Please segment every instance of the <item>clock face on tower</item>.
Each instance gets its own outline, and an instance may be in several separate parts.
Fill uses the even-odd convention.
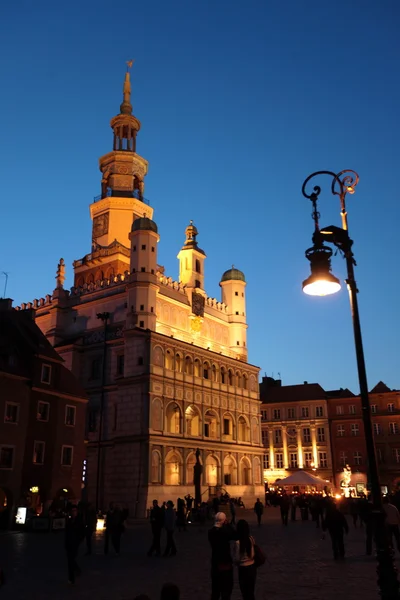
[[[204,309],[205,301],[204,297],[200,294],[193,294],[192,297],[192,313],[197,316],[203,317],[204,315]]]
[[[97,238],[108,233],[109,217],[109,213],[108,212],[100,214],[93,219],[93,239]]]

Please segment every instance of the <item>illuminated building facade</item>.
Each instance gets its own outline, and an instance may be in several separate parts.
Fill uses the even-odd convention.
[[[221,277],[221,300],[209,297],[205,290],[206,253],[197,244],[198,231],[191,221],[186,228],[184,243],[178,254],[180,278],[173,280],[158,263],[159,231],[143,191],[148,162],[135,151],[140,122],[132,113],[129,71],[125,79],[120,113],[110,121],[114,138],[113,150],[100,158],[101,194],[89,207],[93,223],[91,252],[74,263],[74,285],[71,291],[63,290],[64,264],[60,262],[55,293],[29,305],[36,309],[36,322],[84,386],[89,396],[87,466],[87,489],[89,498],[99,497],[98,505],[105,507],[111,500],[125,504],[133,515],[142,515],[153,498],[163,501],[193,493],[193,470],[197,447],[203,464],[202,489],[204,499],[221,487],[231,494],[251,501],[262,493],[262,457],[258,368],[247,363],[246,284],[244,273],[234,268],[227,270]]]

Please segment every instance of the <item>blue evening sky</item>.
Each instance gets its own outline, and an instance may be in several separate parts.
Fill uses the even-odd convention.
[[[109,119],[119,111],[126,59],[136,58],[132,73],[134,114],[143,122],[136,150],[151,163],[144,194],[152,203],[161,236],[158,260],[174,279],[179,275],[176,255],[183,243],[185,227],[192,218],[199,230],[199,245],[206,250],[206,289],[209,295],[220,297],[219,277],[233,263],[246,274],[249,360],[269,375],[281,376],[285,385],[316,381],[326,388],[347,387],[359,391],[347,288],[331,298],[311,298],[302,294],[301,283],[310,273],[303,251],[311,245],[312,224],[310,203],[301,195],[302,182],[312,171],[354,169],[361,175],[357,192],[348,201],[349,229],[353,239],[369,388],[382,379],[391,387],[400,388],[399,363],[399,221],[400,3],[396,0],[246,0],[212,0],[80,1],[21,0],[4,4],[0,26],[1,201],[0,271],[10,272],[7,293],[18,305],[53,292],[57,262],[62,255],[67,263],[67,287],[72,285],[72,261],[91,251],[91,224],[88,205],[100,191],[99,157],[113,148]],[[330,181],[325,180],[320,208],[322,225],[340,224],[338,199],[329,195]],[[333,259],[333,272],[343,280],[346,266],[340,255]],[[0,275],[0,291],[3,295],[4,276]]]

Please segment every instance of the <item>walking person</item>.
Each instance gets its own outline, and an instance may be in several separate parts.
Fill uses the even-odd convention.
[[[327,508],[325,519],[323,526],[323,531],[329,530],[328,531],[331,538],[333,554],[335,560],[345,558],[344,536],[344,532],[348,533],[349,529],[345,516],[338,509],[334,502],[331,502]]]
[[[255,553],[254,546],[255,545],[254,538],[250,534],[249,523],[242,519],[238,521],[236,533],[238,538],[233,546],[233,561],[238,567],[238,574],[239,584],[243,600],[255,600],[256,567],[254,560]]]
[[[280,502],[280,508],[282,524],[285,526],[289,525],[288,524],[288,517],[290,502],[290,500],[286,492],[287,491],[284,491],[281,497]]]
[[[400,522],[400,514],[398,510],[395,505],[391,503],[391,499],[386,495],[383,500],[383,507],[386,517],[385,524],[389,535],[390,543],[393,549],[393,536],[395,539],[397,548],[400,553],[400,532],[399,528]]]
[[[122,532],[124,531],[123,518],[122,513],[116,505],[112,501],[109,506],[109,510],[107,511],[106,518],[105,544],[104,553],[108,554],[110,540],[117,556],[119,556],[120,552],[120,544]]]
[[[185,502],[182,498],[178,498],[177,503],[177,522],[178,532],[180,532],[182,527],[183,531],[186,531],[186,521],[185,506]]]
[[[230,498],[229,503],[230,512],[231,518],[231,525],[235,525],[236,521],[236,509],[235,504],[232,498]]]
[[[186,515],[187,521],[188,523],[192,522],[192,510],[194,499],[191,495],[190,493],[185,496],[187,513]]]
[[[163,557],[171,556],[175,556],[177,553],[177,551],[174,539],[174,534],[176,523],[176,515],[175,511],[173,507],[174,506],[172,501],[168,501],[164,516],[164,526],[166,530],[167,537],[167,541],[166,546]]]
[[[93,535],[96,530],[97,522],[97,516],[95,508],[92,503],[88,503],[85,513],[85,527],[86,549],[86,555],[91,555],[92,551],[92,541]]]
[[[161,548],[160,543],[161,537],[161,533],[164,523],[164,515],[162,510],[159,506],[157,500],[153,500],[153,506],[150,512],[150,520],[153,538],[152,544],[147,554],[150,558],[154,551],[156,556],[161,556]]]
[[[211,546],[211,583],[212,587],[211,600],[230,600],[233,588],[233,568],[230,544],[235,538],[235,534],[232,526],[228,524],[226,514],[222,512],[218,512],[215,516],[214,521],[214,526],[208,531],[208,539]]]
[[[68,584],[75,584],[75,575],[81,575],[81,570],[77,564],[76,560],[79,548],[80,545],[85,535],[85,530],[83,520],[80,514],[78,516],[78,509],[76,505],[71,506],[70,514],[66,517],[65,534],[65,548],[67,557],[68,575]]]
[[[297,498],[295,494],[293,494],[291,498],[290,504],[291,506],[291,521],[296,521],[297,502]]]
[[[261,526],[261,520],[264,508],[262,503],[258,497],[257,500],[254,506],[254,511],[257,517],[258,526]]]

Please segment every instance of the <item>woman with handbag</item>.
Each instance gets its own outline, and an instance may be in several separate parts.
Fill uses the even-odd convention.
[[[255,543],[254,539],[250,534],[249,524],[246,520],[240,519],[237,524],[237,539],[233,546],[233,561],[238,567],[238,574],[239,584],[243,600],[255,600],[256,567],[255,560]]]

